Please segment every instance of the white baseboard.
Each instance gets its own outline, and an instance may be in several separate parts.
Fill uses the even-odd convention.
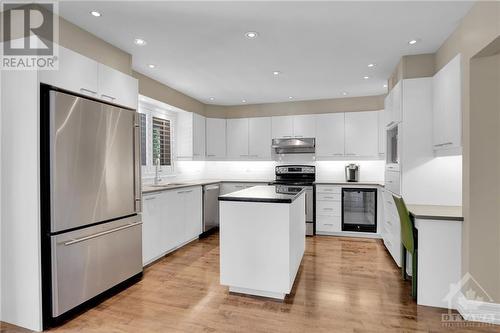
[[[480,322],[490,324],[500,325],[500,304],[496,303],[478,301],[474,300],[470,300],[465,297],[462,292],[459,292],[455,306],[457,310],[464,319],[468,321]]]

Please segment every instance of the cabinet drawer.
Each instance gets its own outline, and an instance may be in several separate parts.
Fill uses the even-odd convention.
[[[341,194],[339,193],[317,193],[316,198],[317,201],[336,201],[340,202],[341,200]]]
[[[319,232],[340,232],[341,230],[341,217],[339,216],[334,216],[330,217],[324,216],[318,216],[316,222],[316,231]]]
[[[391,192],[399,195],[401,193],[400,184],[400,172],[398,171],[386,170],[385,175],[385,188]]]
[[[319,201],[316,204],[316,211],[317,215],[330,216],[341,216],[341,206],[340,202]]]
[[[325,186],[319,185],[321,186],[316,186],[316,192],[319,193],[325,193],[329,194],[330,193],[341,194],[341,187],[335,186]]]

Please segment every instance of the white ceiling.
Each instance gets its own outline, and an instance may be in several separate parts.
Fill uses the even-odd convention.
[[[242,98],[249,104],[288,101],[290,95],[296,100],[305,100],[343,97],[341,92],[346,91],[349,97],[381,94],[385,92],[384,84],[402,55],[435,52],[471,7],[473,2],[428,1],[370,2],[277,2],[241,2],[95,1],[69,1],[60,3],[59,11],[63,17],[133,55],[134,69],[205,103],[228,105],[242,104]],[[244,37],[245,31],[257,31],[260,35],[252,41]],[[136,37],[147,40],[147,45],[140,47],[132,43]],[[103,15],[98,18],[89,15],[90,10],[98,10]],[[415,37],[422,41],[411,47],[407,42]],[[370,63],[377,63],[373,70],[366,67]],[[147,68],[149,63],[156,64],[156,69]],[[276,69],[282,73],[276,77],[272,74]],[[367,81],[362,77],[366,75],[371,76]]]

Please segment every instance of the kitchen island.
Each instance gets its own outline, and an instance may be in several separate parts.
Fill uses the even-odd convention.
[[[229,287],[230,292],[241,293],[274,298],[283,300],[291,290],[305,250],[305,190],[292,194],[281,194],[279,186],[256,186],[247,189],[220,196],[219,200],[220,210],[220,283]]]

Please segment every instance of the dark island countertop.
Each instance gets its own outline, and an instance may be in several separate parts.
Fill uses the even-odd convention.
[[[301,195],[305,190],[304,188],[299,192],[292,194],[277,193],[278,186],[270,185],[268,186],[256,186],[224,195],[219,196],[219,201],[231,201],[252,202],[275,203],[291,203]]]

